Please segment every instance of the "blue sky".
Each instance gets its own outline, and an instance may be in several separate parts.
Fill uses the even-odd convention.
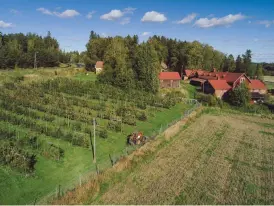
[[[236,55],[244,53],[246,49],[251,49],[253,53],[253,61],[261,61],[274,62],[274,0],[171,0],[137,0],[70,0],[0,0],[0,31],[4,33],[26,32],[34,32],[44,36],[50,31],[52,35],[59,41],[61,48],[67,51],[75,50],[84,51],[88,40],[90,31],[93,30],[101,35],[107,35],[107,36],[135,34],[139,36],[140,41],[146,40],[151,35],[162,35],[173,38],[190,41],[197,40],[203,43],[207,43],[224,53]]]

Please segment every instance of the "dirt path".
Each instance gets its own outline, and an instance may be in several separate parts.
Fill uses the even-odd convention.
[[[274,130],[271,126],[274,122],[273,120],[267,120],[256,117],[228,116],[218,116],[204,115],[182,132],[175,138],[170,140],[170,144],[156,152],[154,159],[146,163],[143,163],[126,178],[107,191],[98,201],[99,203],[110,204],[218,204],[237,204],[274,203],[273,196],[274,187],[273,183],[274,159]]]

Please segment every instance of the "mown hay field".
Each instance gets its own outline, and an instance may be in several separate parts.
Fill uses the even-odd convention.
[[[138,166],[136,167],[115,184],[111,186],[99,196],[96,199],[92,198],[85,203],[94,204],[203,204],[274,204],[274,121],[269,119],[264,119],[260,117],[226,114],[221,115],[205,114],[198,118],[196,121],[173,138],[148,158],[147,157],[142,161],[138,161]]]

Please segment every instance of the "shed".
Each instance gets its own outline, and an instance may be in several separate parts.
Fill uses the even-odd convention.
[[[160,72],[159,77],[160,83],[160,87],[163,88],[178,88],[180,87],[180,83],[181,79],[180,74],[177,72]]]
[[[97,75],[99,73],[102,72],[104,66],[104,62],[102,61],[97,61],[95,67],[95,71]]]
[[[211,94],[212,94],[219,98],[223,98],[231,88],[231,86],[225,81],[227,80],[209,80],[205,82],[203,86],[204,93]]]

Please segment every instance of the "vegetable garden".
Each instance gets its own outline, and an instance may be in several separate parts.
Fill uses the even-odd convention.
[[[96,169],[92,162],[91,141],[93,133],[92,120],[96,117],[96,140],[97,162],[101,170],[110,166],[109,156],[120,156],[125,154],[126,144],[126,136],[132,132],[140,130],[148,136],[153,136],[162,126],[181,116],[190,106],[181,103],[182,94],[178,92],[169,92],[165,97],[133,90],[125,91],[111,86],[88,81],[84,82],[67,78],[57,78],[40,82],[25,83],[21,82],[9,82],[2,84],[0,96],[0,179],[4,179],[12,174],[19,183],[13,184],[19,192],[14,192],[8,181],[0,183],[0,191],[4,191],[0,196],[0,202],[6,204],[27,204],[37,198],[41,198],[55,188],[59,184],[64,184],[80,174]],[[46,182],[47,186],[39,187]],[[68,175],[63,175],[65,171]]]

